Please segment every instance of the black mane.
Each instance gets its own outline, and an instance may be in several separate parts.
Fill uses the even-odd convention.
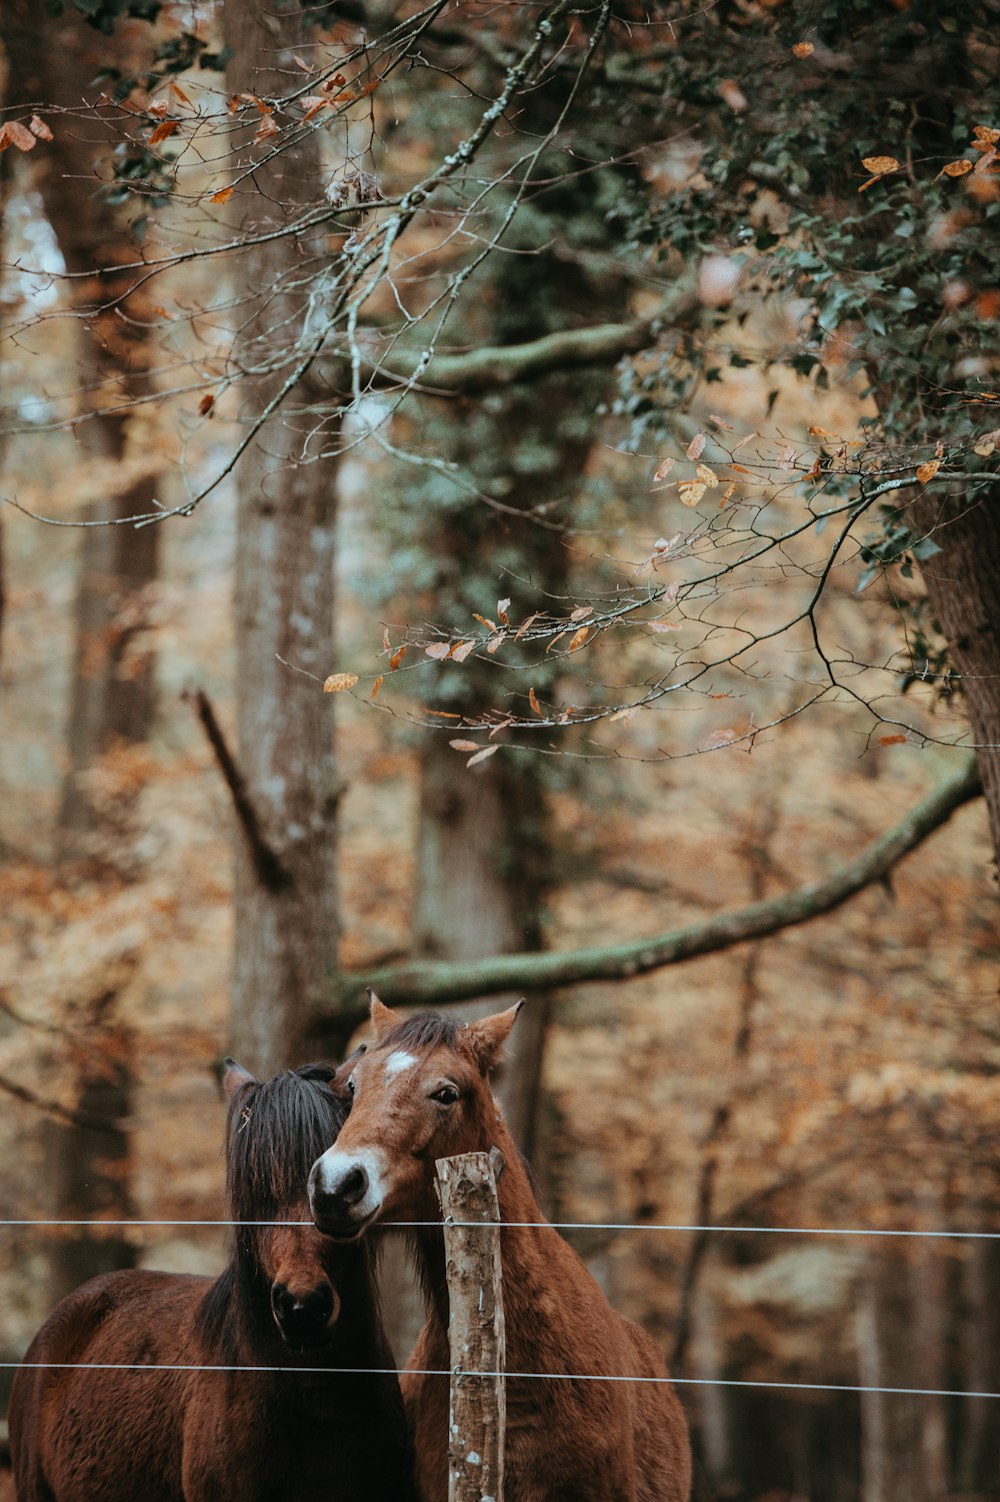
[[[227,1201],[232,1221],[274,1220],[282,1211],[304,1201],[309,1171],[316,1159],[333,1144],[346,1118],[346,1108],[328,1086],[337,1071],[330,1065],[312,1064],[278,1074],[264,1083],[247,1083],[230,1101],[226,1135]]]
[[[428,1049],[442,1045],[455,1049],[455,1038],[465,1024],[455,1019],[438,1013],[420,1013],[397,1024],[378,1041],[379,1050],[398,1049]]]

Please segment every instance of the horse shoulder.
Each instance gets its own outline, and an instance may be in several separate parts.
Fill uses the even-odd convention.
[[[632,1354],[631,1371],[650,1380],[634,1384],[633,1400],[638,1502],[686,1502],[690,1492],[692,1463],[686,1415],[668,1375],[661,1351],[646,1330],[619,1316]]]

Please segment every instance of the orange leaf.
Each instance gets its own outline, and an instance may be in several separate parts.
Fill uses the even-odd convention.
[[[450,652],[450,657],[456,662],[463,663],[474,650],[477,644],[474,639],[466,639],[460,641],[453,646]]]
[[[53,133],[45,121],[38,115],[34,114],[29,123],[29,129],[37,138],[46,141],[53,141]]]
[[[567,633],[565,630],[558,633],[550,642],[546,649],[546,653],[551,652]]]
[[[814,45],[810,42],[798,42],[791,48],[793,55],[800,59],[806,58],[812,55],[814,51]]]
[[[980,175],[985,174],[997,157],[997,148],[991,145],[975,164],[974,169],[975,174]]]
[[[176,82],[171,81],[169,86],[175,97],[188,106],[192,106],[192,102],[190,98],[180,87]]]
[[[500,748],[498,744],[494,744],[477,751],[475,755],[471,756],[465,766],[470,767],[488,758],[497,752]]]
[[[925,485],[935,476],[939,469],[941,461],[938,459],[923,462],[916,470],[916,477],[921,485]]]
[[[674,466],[676,460],[672,457],[668,457],[660,464],[655,473],[653,478],[655,482],[662,481]]]
[[[707,438],[704,433],[700,432],[694,436],[689,444],[686,452],[688,459],[694,461],[700,458],[706,446]]]
[[[973,135],[978,149],[983,150],[1000,142],[1000,129],[988,127],[981,125],[976,125],[973,129]]]
[[[964,175],[973,169],[973,163],[967,159],[961,159],[948,163],[942,170],[942,174],[951,177],[956,177]]]
[[[449,740],[449,745],[454,749],[465,752],[474,752],[480,749],[479,743],[473,742],[465,739],[457,738]]]
[[[214,203],[227,203],[232,196],[234,191],[232,185],[219,190],[213,194],[210,201]]]
[[[215,401],[215,396],[211,393],[207,393],[200,399],[198,410],[200,415],[204,416],[212,412]]]
[[[527,617],[519,627],[514,636],[515,641],[520,640],[534,622],[541,618],[542,612],[535,612]]]
[[[163,120],[152,132],[148,138],[148,145],[155,145],[173,135],[180,127],[180,122],[173,120]]]
[[[540,717],[544,717],[543,712],[536,694],[534,687],[529,687],[529,703],[533,711]]]
[[[354,687],[358,681],[358,675],[350,672],[342,672],[328,676],[323,685],[323,693],[336,693],[348,690]]]
[[[425,712],[431,716],[456,720],[463,718],[459,713],[429,709]]]
[[[406,644],[402,644],[392,655],[389,662],[390,671],[395,672],[398,668],[400,663],[406,654],[408,649]]]
[[[497,612],[499,620],[505,625],[509,625],[509,621],[507,612],[511,602],[510,597],[497,601]]]
[[[571,652],[581,647],[588,637],[590,633],[590,626],[586,625],[582,625],[575,633],[571,639],[567,651]]]
[[[879,745],[884,746],[906,743],[908,739],[906,735],[902,734],[891,734],[879,738]]]
[[[473,611],[473,618],[494,632],[498,629],[495,623],[487,618]]]
[[[895,157],[887,155],[877,155],[861,159],[863,166],[872,174],[879,176],[898,170],[901,164]]]
[[[809,425],[807,431],[810,436],[835,439],[839,435],[827,429],[818,425]]]
[[[737,482],[732,480],[720,498],[719,503],[720,509],[726,506],[731,498],[736,489]]]
[[[699,463],[696,470],[696,480],[709,488],[713,488],[720,483],[717,475],[709,466]]]
[[[374,701],[384,681],[384,676],[380,674],[375,679],[370,694],[370,699]]]
[[[10,120],[0,127],[0,151],[6,150],[11,144],[24,153],[34,149],[37,144],[37,138],[29,129],[19,122]]]
[[[257,144],[274,137],[278,134],[278,125],[271,114],[267,114],[262,118],[257,131],[253,139],[253,144]]]

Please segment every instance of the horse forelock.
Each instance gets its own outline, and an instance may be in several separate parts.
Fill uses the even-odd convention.
[[[380,1053],[401,1050],[413,1050],[428,1051],[441,1045],[456,1051],[458,1035],[464,1024],[456,1019],[435,1013],[421,1013],[401,1021],[379,1038],[377,1047]]]
[[[329,1087],[336,1071],[327,1065],[309,1065],[279,1074],[264,1083],[247,1084],[231,1101],[227,1126],[227,1196],[234,1221],[266,1220],[303,1200],[309,1172],[314,1161],[333,1144],[346,1117],[345,1107]]]

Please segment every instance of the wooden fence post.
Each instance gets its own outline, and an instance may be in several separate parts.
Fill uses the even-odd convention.
[[[449,1502],[503,1502],[503,1461],[505,1418],[505,1346],[501,1280],[499,1212],[496,1178],[504,1165],[496,1148],[490,1153],[473,1153],[437,1160],[438,1192],[442,1210],[449,1300],[450,1392],[449,1433]]]

